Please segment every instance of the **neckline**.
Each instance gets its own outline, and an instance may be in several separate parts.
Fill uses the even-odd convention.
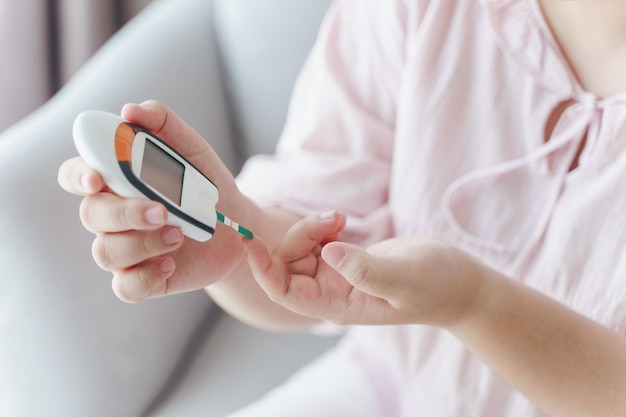
[[[566,95],[576,101],[592,101],[601,108],[616,102],[626,104],[626,91],[606,97],[599,97],[583,86],[561,47],[538,0],[481,0],[488,11],[487,16],[493,31],[502,46],[522,67],[527,69],[537,80],[541,84],[547,88],[560,94]],[[512,33],[509,27],[517,27],[517,33]]]
[[[561,64],[569,76],[577,96],[575,99],[580,100],[592,98],[595,103],[600,107],[607,105],[614,102],[626,102],[626,90],[606,97],[600,97],[595,94],[586,88],[584,86],[560,44],[557,37],[552,28],[544,12],[539,0],[525,0],[529,2],[530,8],[537,22],[539,29],[545,37],[549,46],[558,57]]]

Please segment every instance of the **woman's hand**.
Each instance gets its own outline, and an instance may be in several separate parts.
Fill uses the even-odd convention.
[[[110,191],[99,174],[87,166],[81,158],[75,158],[64,162],[59,171],[59,183],[67,191],[84,197],[81,206],[80,215],[85,228],[96,234],[92,252],[95,260],[100,267],[114,273],[113,288],[116,295],[124,301],[139,301],[147,298],[206,287],[234,270],[243,258],[241,237],[219,223],[214,238],[203,244],[184,238],[181,231],[177,228],[166,225],[167,211],[161,204],[149,200],[121,198]],[[242,223],[246,221],[246,208],[249,203],[239,192],[231,174],[208,144],[175,114],[162,104],[152,100],[139,105],[129,104],[122,109],[122,117],[151,131],[174,147],[217,185],[220,191],[220,201],[218,209]]]
[[[259,283],[273,300],[295,312],[340,324],[395,324],[418,323],[446,326],[456,323],[472,310],[481,284],[482,266],[468,255],[439,241],[413,237],[391,239],[370,247],[367,251],[356,246],[338,242],[328,243],[322,248],[318,242],[334,240],[322,237],[324,219],[310,217],[295,225],[271,255],[257,238],[245,244],[250,266]],[[305,236],[309,238],[308,245],[293,243],[306,241]]]

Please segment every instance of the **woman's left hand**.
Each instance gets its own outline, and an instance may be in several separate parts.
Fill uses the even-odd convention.
[[[288,243],[298,235],[315,235],[316,218],[305,219],[293,226],[271,255],[258,237],[245,243],[251,269],[260,285],[274,301],[295,312],[339,324],[400,324],[417,323],[437,325],[445,327],[453,325],[473,310],[481,284],[481,276],[485,268],[470,256],[459,250],[440,241],[416,237],[406,237],[390,239],[372,246],[366,250],[353,245],[337,242],[326,243],[323,248],[305,247],[296,248]]]

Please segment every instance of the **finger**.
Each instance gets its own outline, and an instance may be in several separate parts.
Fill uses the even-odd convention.
[[[316,254],[310,253],[304,257],[286,264],[286,268],[289,274],[294,275],[303,275],[311,277],[315,276],[317,272],[318,266],[318,261],[319,251],[321,251],[321,246]]]
[[[157,135],[192,163],[220,189],[220,195],[226,197],[220,200],[218,209],[231,214],[241,209],[241,204],[232,204],[241,196],[230,171],[224,164],[209,143],[175,113],[165,105],[157,101],[151,100],[138,104],[126,104],[123,108],[121,114],[123,118]]]
[[[244,247],[247,253],[249,265],[255,279],[271,300],[294,312],[305,316],[323,318],[331,312],[326,301],[321,298],[321,288],[316,279],[306,275],[291,274],[283,268],[281,262],[270,256],[269,251],[257,236],[253,240],[244,239]]]
[[[183,243],[183,236],[181,230],[175,227],[167,227],[160,229],[147,232],[134,231],[130,232],[109,234],[99,234],[92,244],[92,254],[95,261],[102,269],[110,271],[125,269],[139,263],[151,258],[168,253],[178,248]]]
[[[148,130],[166,141],[179,152],[187,157],[192,157],[210,149],[206,141],[193,129],[168,107],[158,101],[150,100],[139,104],[128,103],[122,109],[121,114],[123,118]]]
[[[133,230],[150,230],[165,226],[167,219],[167,211],[163,205],[147,199],[127,199],[108,193],[99,193],[84,198],[80,207],[80,218],[86,229],[95,233],[112,233]]]
[[[246,247],[248,251],[249,261],[253,274],[264,277],[264,282],[271,280],[275,281],[272,285],[278,289],[282,289],[282,294],[286,293],[289,289],[290,275],[303,275],[314,276],[317,268],[317,259],[311,254],[288,264],[286,270],[282,265],[279,269],[266,247],[257,237],[255,242],[247,242],[251,239],[244,240],[244,244],[249,243]],[[277,273],[285,274],[284,279],[276,280],[269,276]]]
[[[318,255],[321,248],[322,244],[330,238],[336,239],[345,226],[346,218],[344,214],[334,211],[329,213],[307,217],[298,222],[288,230],[275,249],[274,254],[286,262],[293,262],[299,260],[309,253],[317,251]]]
[[[290,281],[290,276],[278,262],[275,262],[266,246],[261,239],[256,236],[252,239],[244,239],[244,247],[246,251],[249,266],[254,277],[270,299],[279,302],[288,292]]]
[[[293,312],[315,318],[316,305],[313,301],[319,298],[319,288],[314,279],[300,275],[290,275],[270,254],[267,248],[256,235],[253,239],[244,239],[244,248],[247,254],[248,263],[255,280],[267,295],[269,299]]]
[[[124,302],[133,303],[145,300],[147,298],[154,295],[162,295],[167,293],[167,280],[173,273],[175,269],[175,262],[170,257],[157,257],[149,260],[131,269],[116,272],[112,281],[112,287],[113,291],[118,298]]]
[[[106,186],[102,178],[98,172],[88,167],[81,157],[75,157],[64,162],[60,167],[58,171],[58,182],[63,189],[73,194],[84,196],[93,194],[104,190]]]
[[[381,265],[383,261],[374,257],[362,248],[356,246],[343,243],[336,242],[327,244],[322,250],[322,259],[331,267],[341,274],[350,284],[364,293],[380,297],[386,292],[389,277],[395,274],[391,265]]]

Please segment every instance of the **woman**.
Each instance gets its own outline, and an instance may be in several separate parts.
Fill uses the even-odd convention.
[[[252,158],[236,182],[209,146],[164,105],[154,102],[124,106],[121,116],[156,133],[185,155],[220,187],[218,210],[256,232],[249,242],[223,226],[206,245],[184,239],[179,230],[165,225],[165,208],[151,201],[123,200],[109,192],[99,175],[74,158],[60,168],[59,181],[66,190],[85,196],[80,215],[86,228],[96,233],[93,256],[101,267],[114,272],[113,289],[122,300],[133,301],[204,287],[212,298],[234,316],[259,327],[281,330],[325,327],[329,322],[346,326],[341,346],[268,396],[235,416],[540,416],[619,416],[626,411],[626,266],[621,257],[626,238],[621,184],[625,183],[626,106],[626,4],[618,0],[494,0],[472,1],[440,0],[342,0],[331,8],[316,44],[296,86],[287,124],[275,156]]]

